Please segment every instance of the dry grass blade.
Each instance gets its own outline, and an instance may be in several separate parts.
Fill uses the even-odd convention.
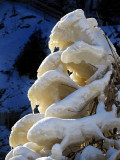
[[[101,21],[101,20],[97,12],[96,13],[98,18],[102,29],[104,33],[104,35],[107,41],[112,53],[112,55],[116,63],[118,64],[118,57],[119,57],[117,53],[118,52],[115,52],[109,41],[108,37],[107,37],[102,24]],[[113,33],[112,30],[111,32]],[[115,36],[114,35],[114,37],[115,37]],[[117,58],[117,59],[116,60],[116,58]]]
[[[112,109],[112,105],[115,104],[116,104],[115,99],[115,93],[116,95],[115,86],[117,76],[117,72],[114,72],[111,77],[108,87],[106,93],[106,100],[105,105],[107,106],[106,110],[109,111],[113,110]]]
[[[96,113],[96,111],[98,103],[98,97],[96,97],[92,103],[91,106],[92,106],[91,109],[92,107],[90,114],[91,115],[94,113]]]
[[[116,104],[115,99],[115,86],[116,80],[119,85],[120,83],[120,62],[119,57],[117,53],[113,48],[111,45],[111,44],[107,36],[106,35],[103,27],[99,16],[97,12],[96,13],[98,18],[102,29],[104,33],[104,35],[110,48],[112,55],[111,55],[114,59],[115,63],[113,65],[113,76],[111,76],[111,78],[110,82],[108,86],[108,93],[105,95],[107,95],[107,99],[106,104],[108,112],[109,111],[112,109],[112,105],[115,104]],[[114,35],[114,34],[108,24],[109,23],[106,23],[115,39],[118,44],[119,44],[115,36]]]

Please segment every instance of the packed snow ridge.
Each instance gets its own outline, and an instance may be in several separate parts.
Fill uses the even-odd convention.
[[[78,9],[64,16],[55,26],[52,31],[50,36],[49,47],[51,51],[51,54],[47,56],[38,69],[38,78],[29,90],[28,93],[28,97],[31,103],[33,113],[25,116],[17,122],[12,128],[9,140],[10,141],[10,145],[13,149],[6,156],[5,160],[65,160],[70,159],[70,152],[75,151],[74,158],[76,160],[112,160],[119,154],[120,142],[119,137],[115,139],[111,139],[107,136],[110,131],[112,132],[114,128],[117,128],[118,134],[120,130],[120,119],[116,111],[117,106],[113,103],[111,112],[106,110],[106,89],[107,91],[114,70],[112,66],[115,62],[114,58],[111,56],[112,54],[110,47],[111,46],[113,51],[116,53],[116,51],[109,39],[107,41],[102,30],[98,26],[96,19],[92,18],[86,18],[82,9]],[[97,96],[96,113],[91,114],[92,110],[91,105],[95,100]],[[97,145],[90,143],[94,138],[94,142],[102,140],[102,149]],[[34,114],[34,110],[37,105],[40,113]],[[55,47],[59,47],[60,51],[54,52]],[[116,99],[118,99],[120,90],[118,91]]]

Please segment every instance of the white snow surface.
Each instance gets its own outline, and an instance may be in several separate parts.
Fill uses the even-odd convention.
[[[99,149],[89,145],[89,146],[86,147],[83,151],[80,157],[80,160],[105,160],[105,158],[101,150],[99,150]]]

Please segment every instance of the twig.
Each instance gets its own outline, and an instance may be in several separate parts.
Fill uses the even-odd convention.
[[[75,157],[75,155],[85,149],[86,146],[83,147],[75,152],[70,153],[66,156],[69,158],[73,157],[73,154]],[[101,139],[96,141],[94,140],[90,143],[88,144],[91,145],[97,144],[101,142],[102,142],[103,144],[104,139]],[[120,134],[116,134],[106,137],[110,139],[111,138],[115,138],[116,136],[120,136]]]
[[[117,63],[118,58],[118,54],[117,56],[117,61],[116,58],[116,57],[115,57],[117,53],[115,52],[110,44],[110,43],[107,37],[103,27],[99,16],[97,12],[96,13],[98,18],[102,29],[104,33],[104,35],[107,41],[112,53],[114,59],[117,65],[118,65],[118,61]],[[120,77],[119,76],[119,78],[120,78]]]
[[[94,104],[90,113],[90,115],[92,115],[94,110],[96,111],[94,112],[96,112],[98,101],[97,96],[94,100]]]

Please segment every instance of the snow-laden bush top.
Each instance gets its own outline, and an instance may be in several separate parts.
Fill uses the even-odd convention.
[[[120,129],[120,119],[116,111],[119,106],[118,96],[120,91],[119,78],[119,65],[117,65],[119,58],[118,56],[116,60],[116,50],[108,38],[104,36],[104,32],[99,28],[96,19],[92,18],[86,19],[84,13],[80,8],[64,16],[55,26],[52,31],[50,36],[49,47],[53,53],[55,47],[59,47],[60,51],[51,54],[47,56],[38,69],[37,79],[28,92],[28,97],[31,102],[33,113],[36,106],[37,106],[40,113],[27,115],[21,119],[13,126],[10,137],[10,145],[15,148],[11,150],[6,157],[6,160],[62,160],[66,159],[85,160],[110,160],[119,155],[120,141],[118,136]]]

